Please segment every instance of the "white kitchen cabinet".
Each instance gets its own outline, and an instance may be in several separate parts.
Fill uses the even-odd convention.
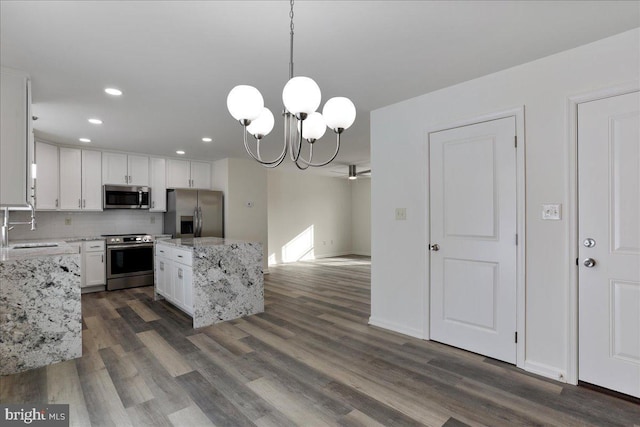
[[[191,266],[192,262],[192,251],[174,248],[163,245],[156,245],[156,252],[155,264],[156,274],[156,292],[161,295],[168,301],[188,314],[193,316],[193,271]]]
[[[58,147],[50,144],[39,142],[35,142],[35,161],[37,165],[37,173],[35,189],[35,206],[37,210],[56,210],[59,206],[59,198],[58,194],[59,186],[59,170]]]
[[[61,147],[60,146],[59,151],[60,178],[59,185],[59,208],[63,210],[80,210],[81,206],[82,196],[81,192],[82,188],[81,173],[81,150]]]
[[[84,150],[61,147],[59,149],[60,175],[59,196],[60,200],[59,207],[62,210],[102,210],[102,205],[101,176],[100,172],[101,164],[101,153],[97,151]]]
[[[211,164],[204,162],[191,161],[190,167],[192,188],[203,189],[210,189],[211,185]]]
[[[102,210],[102,181],[101,179],[102,153],[98,151],[86,150],[82,150],[82,188],[83,210]]]
[[[150,212],[166,212],[166,160],[163,158],[150,158],[150,173],[151,203]]]
[[[94,241],[88,241],[83,243],[81,276],[82,275],[81,287],[87,287],[105,285],[106,281],[105,256],[105,242],[102,240],[98,240]]]
[[[210,189],[211,183],[211,163],[203,162],[173,159],[167,159],[167,188],[183,188],[206,189]]]
[[[19,71],[1,67],[0,75],[0,205],[13,206],[24,206],[31,195],[30,168],[31,161],[30,156],[33,152],[32,141],[31,118],[30,81],[27,75]]]
[[[130,155],[119,153],[102,152],[102,184],[149,186],[149,156]]]

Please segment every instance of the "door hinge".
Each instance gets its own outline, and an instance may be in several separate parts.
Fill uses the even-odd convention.
[[[517,330],[514,335],[514,342],[517,343],[518,341],[518,335]]]
[[[514,147],[517,148],[517,136],[518,135],[514,136]]]
[[[518,244],[518,240],[519,242],[518,238],[518,234],[516,234],[515,237],[515,243],[516,247]]]
[[[576,258],[576,265],[579,265],[579,258]]]

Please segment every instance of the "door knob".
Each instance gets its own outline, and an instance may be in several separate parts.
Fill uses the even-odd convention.
[[[591,268],[595,266],[596,265],[596,261],[592,258],[586,258],[583,262],[584,266],[588,268]]]
[[[440,249],[438,244],[431,244],[433,245],[429,245],[429,249],[432,251],[439,251],[439,249]]]

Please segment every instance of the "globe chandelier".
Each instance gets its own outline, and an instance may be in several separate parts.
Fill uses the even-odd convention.
[[[332,162],[339,152],[341,134],[353,124],[356,116],[356,110],[352,101],[344,97],[335,97],[328,100],[323,107],[322,114],[316,111],[321,102],[321,91],[315,81],[308,77],[300,76],[294,77],[293,67],[294,17],[294,1],[290,0],[290,47],[289,80],[284,87],[282,95],[284,109],[282,114],[284,118],[284,138],[282,153],[274,160],[264,160],[261,155],[261,141],[272,131],[274,124],[274,117],[271,111],[264,106],[264,99],[257,88],[246,85],[238,85],[229,92],[227,99],[227,106],[230,113],[243,127],[244,145],[248,154],[259,163],[268,168],[274,168],[280,165],[286,157],[288,151],[291,159],[299,169],[304,170],[310,167],[322,167]],[[313,162],[313,144],[324,135],[327,128],[331,129],[336,135],[336,145],[334,155],[325,162]],[[248,141],[248,132],[256,141],[255,153],[250,149]],[[302,155],[302,139],[308,142],[308,159]]]

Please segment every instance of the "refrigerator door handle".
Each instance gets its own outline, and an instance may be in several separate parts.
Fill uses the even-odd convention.
[[[199,222],[198,213],[198,207],[196,206],[193,213],[193,237],[198,237]]]
[[[202,207],[198,207],[198,228],[199,226],[198,233],[198,237],[202,237],[203,221]]]

